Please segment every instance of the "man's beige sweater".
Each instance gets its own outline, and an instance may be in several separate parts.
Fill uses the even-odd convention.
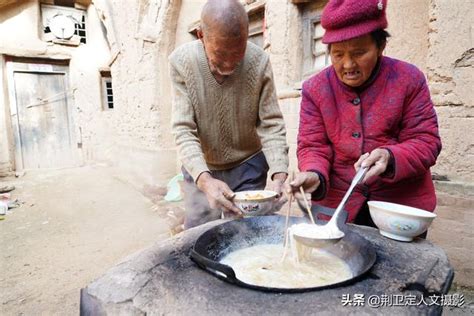
[[[243,59],[233,74],[220,85],[215,79],[210,71],[202,42],[197,40],[178,47],[170,56],[170,70],[174,93],[172,109],[172,127],[181,160],[185,168],[195,180],[204,171],[229,169],[238,165],[260,151],[264,153],[270,168],[269,175],[279,172],[287,172],[288,164],[288,147],[286,141],[286,132],[282,115],[277,102],[272,71],[268,55],[259,47],[249,42]]]

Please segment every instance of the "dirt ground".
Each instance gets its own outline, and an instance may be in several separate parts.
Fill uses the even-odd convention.
[[[11,194],[12,199],[19,199],[21,207],[12,209],[0,222],[0,315],[77,315],[79,311],[79,290],[129,255],[170,236],[170,229],[177,223],[168,216],[170,211],[179,216],[182,209],[182,202],[169,203],[162,200],[164,192],[158,188],[137,188],[116,175],[113,170],[105,166],[97,165],[78,168],[30,172],[19,178],[0,179],[0,185],[13,184],[16,188]],[[464,294],[466,305],[462,308],[445,308],[444,315],[474,315],[474,293],[472,289],[453,286],[452,293]],[[443,196],[438,214],[446,220],[450,220],[452,216],[452,203],[449,197]],[[444,249],[452,247],[443,236],[444,232],[443,225],[434,225],[433,230],[439,238],[433,241]],[[471,214],[471,202],[457,199],[457,214]],[[459,225],[470,225],[473,216],[467,215],[470,220],[460,221]],[[472,253],[458,259],[471,261]],[[298,215],[298,208],[294,205],[292,214]],[[472,235],[461,242],[471,243]],[[457,277],[468,276],[458,273]],[[443,206],[451,202],[451,207]]]
[[[168,222],[163,212],[168,208],[158,208],[139,191],[130,185],[119,180],[110,169],[98,166],[28,173],[22,178],[1,180],[0,184],[11,183],[17,187],[11,192],[12,198],[25,203],[19,208],[14,208],[0,223],[0,315],[77,315],[79,311],[79,290],[125,257],[153,243],[169,237]]]

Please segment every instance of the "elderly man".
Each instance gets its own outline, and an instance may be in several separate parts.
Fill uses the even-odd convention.
[[[170,69],[174,92],[172,125],[185,179],[184,189],[186,214],[184,225],[186,229],[213,220],[221,218],[222,213],[235,215],[240,213],[237,207],[231,201],[235,191],[262,189],[267,185],[267,172],[270,176],[269,188],[280,193],[287,176],[288,160],[288,151],[284,122],[277,101],[269,57],[262,49],[248,41],[248,18],[244,8],[237,0],[209,0],[204,7],[201,16],[201,27],[198,33],[198,40],[183,45],[175,50],[170,56]]]

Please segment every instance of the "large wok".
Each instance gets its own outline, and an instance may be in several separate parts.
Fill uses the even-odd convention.
[[[351,230],[350,226],[344,225],[343,229],[345,236],[341,241],[325,250],[345,261],[351,269],[353,277],[345,281],[318,287],[288,288],[276,288],[252,285],[241,281],[236,276],[234,271],[230,266],[218,263],[224,256],[236,250],[263,243],[282,244],[284,235],[285,217],[281,216],[263,216],[259,217],[252,217],[231,221],[214,227],[204,233],[197,239],[191,252],[191,258],[202,268],[219,278],[236,285],[264,291],[279,292],[302,292],[336,287],[357,281],[372,267],[376,259],[375,251],[369,242],[364,238]],[[303,217],[290,217],[290,225],[308,221]]]

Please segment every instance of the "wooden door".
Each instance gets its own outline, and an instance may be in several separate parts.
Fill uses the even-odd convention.
[[[13,94],[17,119],[13,121],[16,125],[16,152],[18,169],[33,169],[67,167],[75,164],[73,152],[70,116],[70,109],[68,105],[68,99],[67,71],[66,66],[56,66],[44,64],[30,64],[14,63],[10,78],[13,82]]]

